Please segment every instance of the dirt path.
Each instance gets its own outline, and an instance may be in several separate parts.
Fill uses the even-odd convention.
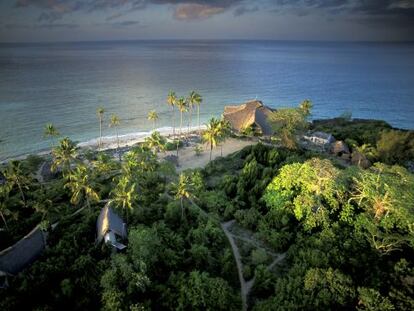
[[[221,227],[230,243],[232,250],[236,263],[241,288],[242,308],[243,311],[246,311],[248,307],[248,297],[256,281],[255,275],[251,280],[247,281],[244,279],[243,272],[243,267],[242,258],[239,249],[234,239],[238,239],[251,244],[257,248],[263,250],[274,258],[273,262],[267,266],[267,269],[270,270],[277,264],[282,261],[285,257],[285,253],[279,254],[273,253],[263,246],[258,241],[251,237],[249,238],[234,234],[230,231],[231,227],[235,224],[235,220],[225,222],[221,223]],[[245,234],[248,234],[247,230]]]
[[[228,228],[236,221],[232,220],[224,223],[221,223],[221,227],[230,243],[232,249],[233,255],[235,259],[239,278],[241,288],[242,310],[245,311],[247,310],[247,300],[248,294],[251,289],[253,285],[254,284],[246,284],[246,282],[243,276],[243,267],[239,250],[235,242],[233,237],[229,231]]]

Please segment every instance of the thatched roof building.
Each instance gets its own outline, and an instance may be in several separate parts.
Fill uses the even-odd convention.
[[[27,235],[12,246],[0,252],[0,276],[5,276],[16,275],[25,268],[36,260],[44,250],[46,246],[46,240],[47,234],[43,231],[37,226]],[[3,283],[3,285],[7,285],[7,283]],[[8,282],[5,279],[4,282]],[[0,288],[2,285],[0,283]]]
[[[229,121],[234,131],[238,132],[242,132],[249,127],[253,127],[253,129],[263,135],[271,135],[273,132],[271,127],[267,119],[268,117],[273,111],[270,107],[264,106],[262,102],[258,100],[253,100],[237,106],[225,106],[223,116],[225,120]]]
[[[304,136],[303,138],[308,141],[316,145],[321,146],[321,147],[326,146],[335,142],[335,139],[333,135],[329,133],[317,131],[317,132],[310,133]]]
[[[125,240],[127,236],[126,225],[123,221],[113,210],[110,206],[110,202],[109,201],[101,211],[97,221],[97,242],[104,240],[106,244],[109,244],[116,248],[120,250],[124,249],[126,246],[118,242],[116,238],[117,236]]]
[[[341,156],[344,154],[350,154],[350,151],[348,145],[343,141],[335,141],[331,146],[331,153],[335,154],[336,155]]]

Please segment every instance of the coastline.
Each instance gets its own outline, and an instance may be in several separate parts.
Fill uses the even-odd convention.
[[[131,147],[139,143],[144,142],[146,138],[150,136],[152,132],[157,131],[163,136],[167,138],[167,139],[172,138],[173,132],[173,127],[161,127],[154,130],[149,131],[133,132],[125,134],[119,135],[119,147],[124,148]],[[104,151],[113,150],[117,148],[117,139],[116,135],[112,135],[108,136],[102,136],[102,148],[98,148],[99,137],[77,143],[76,144],[79,149],[81,153],[88,150],[97,151]],[[23,160],[32,155],[44,157],[51,154],[51,149],[42,150],[34,151],[30,153],[9,157],[5,159],[0,161],[1,166],[9,162],[15,160]],[[189,128],[189,130],[187,126],[182,128],[182,133],[185,134],[194,132],[198,131],[199,127],[197,126],[193,126]],[[200,127],[201,131],[206,129],[206,125],[201,125]],[[179,132],[179,128],[176,127],[175,130],[176,136]]]

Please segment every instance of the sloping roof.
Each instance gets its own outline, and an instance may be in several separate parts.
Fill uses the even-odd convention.
[[[127,238],[126,227],[124,222],[113,210],[110,206],[110,202],[109,201],[101,211],[99,216],[97,220],[97,240],[98,242],[102,241],[104,237],[107,232],[111,231],[123,238]]]
[[[312,132],[311,137],[315,137],[326,140],[332,140],[333,138],[332,134],[324,132],[318,131],[313,133]]]
[[[272,134],[272,129],[270,125],[267,120],[267,118],[273,111],[271,108],[264,106],[262,102],[257,100],[254,100],[238,106],[226,106],[224,109],[223,117],[230,122],[234,130],[238,131],[242,131],[250,126],[255,124],[261,130],[264,135],[268,135]]]
[[[44,232],[37,226],[27,235],[19,241],[12,246],[0,252],[0,271],[11,275],[15,275],[36,260],[38,256],[42,253],[45,248],[46,244],[46,233]]]

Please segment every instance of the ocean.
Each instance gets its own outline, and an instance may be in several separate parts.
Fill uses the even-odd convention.
[[[345,112],[352,112],[352,117],[382,119],[397,127],[414,129],[414,43],[341,43],[258,41],[120,41],[106,42],[16,44],[0,44],[0,160],[45,149],[51,144],[43,135],[44,124],[51,122],[56,126],[61,134],[79,142],[91,140],[99,135],[99,125],[95,110],[99,105],[105,108],[104,136],[114,136],[114,130],[108,127],[108,120],[113,112],[121,117],[120,133],[145,132],[153,127],[146,117],[149,110],[155,109],[161,115],[157,127],[172,126],[170,111],[165,101],[169,90],[174,90],[179,95],[185,96],[192,90],[198,91],[204,98],[201,108],[201,121],[206,121],[212,116],[220,116],[225,105],[234,104],[257,98],[273,108],[298,105],[303,99],[311,99],[314,105],[313,118],[326,118],[338,116]]]

